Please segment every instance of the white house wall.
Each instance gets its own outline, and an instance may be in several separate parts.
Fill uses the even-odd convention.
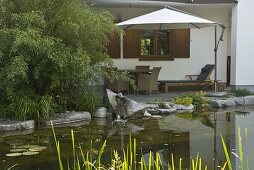
[[[237,5],[234,8],[232,14],[232,60],[233,64],[232,73],[232,77],[236,77],[230,83],[237,88],[246,88],[250,90],[254,91],[254,80],[253,76],[254,68],[253,66],[254,62],[254,42],[253,44],[254,36],[253,32],[254,24],[253,20],[254,12],[254,0],[239,0]]]
[[[121,69],[134,69],[136,65],[149,65],[152,67],[162,66],[162,69],[159,75],[159,80],[179,80],[186,79],[185,74],[199,74],[202,67],[206,64],[214,64],[214,27],[209,28],[195,29],[191,29],[190,55],[190,58],[182,59],[176,59],[173,61],[140,61],[137,59],[125,59],[127,58],[115,59],[113,60],[115,65],[116,66]],[[182,7],[181,9],[207,19],[224,24],[226,27],[228,24],[228,8],[221,8],[207,7],[201,6],[203,7]],[[226,83],[226,68],[227,46],[227,29],[224,35],[224,41],[220,45],[218,53],[218,74],[217,79],[221,80]],[[146,8],[142,9],[138,8],[110,8],[109,11],[117,18],[124,18],[124,20],[143,14],[156,10],[157,9],[150,9]],[[218,32],[218,39],[221,31],[219,27]]]

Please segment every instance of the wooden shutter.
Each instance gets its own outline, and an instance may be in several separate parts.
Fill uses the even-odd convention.
[[[110,35],[109,39],[109,43],[107,47],[107,51],[108,55],[112,58],[120,58],[120,35],[116,33],[112,35]]]
[[[174,58],[190,58],[190,29],[177,29],[173,31],[173,54]]]
[[[139,58],[140,54],[140,40],[141,42],[140,35],[141,37],[140,32],[140,30],[134,30],[129,29],[125,30],[123,53],[124,51],[124,58]]]

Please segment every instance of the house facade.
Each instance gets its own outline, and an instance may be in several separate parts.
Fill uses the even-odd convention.
[[[251,75],[254,70],[252,66],[254,59],[251,55],[254,54],[254,49],[251,41],[254,35],[251,33],[254,23],[250,22],[251,16],[254,16],[254,1],[250,0],[155,0],[141,0],[137,1],[129,0],[93,0],[93,6],[98,10],[107,10],[113,15],[116,23],[154,11],[163,8],[167,5],[193,14],[212,21],[217,22],[226,26],[223,40],[220,44],[218,52],[217,79],[226,84],[230,85],[234,88],[245,88],[254,91],[254,79]],[[188,78],[184,75],[199,74],[202,67],[207,64],[215,64],[214,50],[215,44],[218,40],[222,29],[218,25],[217,30],[217,40],[215,40],[215,28],[211,27],[196,29],[179,29],[162,31],[158,30],[125,30],[119,35],[112,36],[108,48],[108,53],[113,59],[114,65],[120,69],[133,69],[138,65],[150,65],[151,68],[161,66],[162,68],[159,76],[159,80],[183,80]],[[214,73],[210,76],[214,80]]]

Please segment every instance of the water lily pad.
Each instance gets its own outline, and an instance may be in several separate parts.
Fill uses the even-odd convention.
[[[25,149],[11,149],[10,152],[24,152],[28,150]]]
[[[33,152],[37,152],[47,149],[47,147],[39,146],[40,147],[30,148],[28,150]]]
[[[21,156],[23,154],[21,153],[10,153],[5,155],[8,157],[12,157]]]
[[[27,149],[39,147],[39,145],[19,145],[21,146],[16,146],[16,148],[23,149]]]
[[[29,151],[27,152],[23,152],[22,154],[27,156],[34,155],[38,154],[40,152],[33,152]]]

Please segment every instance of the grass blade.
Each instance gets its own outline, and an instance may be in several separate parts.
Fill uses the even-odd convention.
[[[230,159],[226,145],[222,135],[221,133],[220,135],[223,147],[224,153],[226,157],[227,162],[229,170],[232,170],[232,167]]]

